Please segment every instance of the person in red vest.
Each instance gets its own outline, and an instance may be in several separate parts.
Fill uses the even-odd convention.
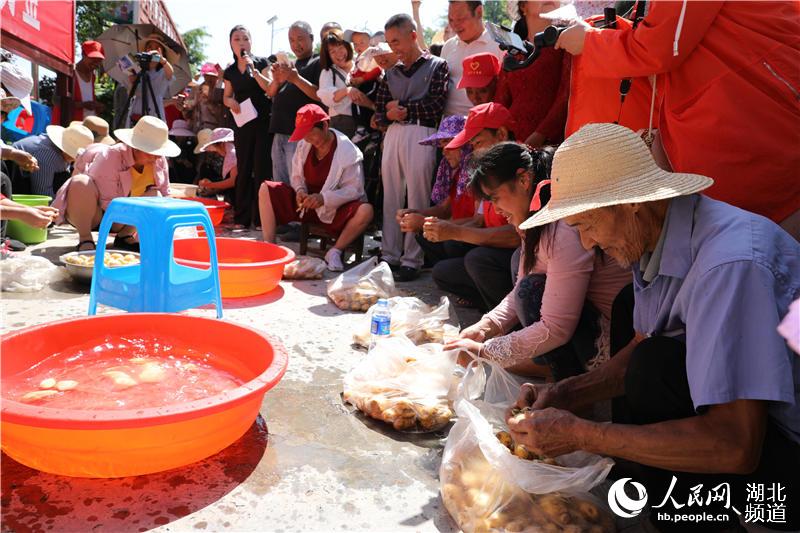
[[[102,64],[105,57],[102,43],[95,41],[87,41],[82,44],[82,57],[75,67],[75,75],[73,79],[73,110],[71,120],[82,120],[87,117],[95,115],[103,111],[104,105],[96,100],[95,93],[95,72]]]
[[[665,89],[658,128],[664,150],[672,170],[711,176],[715,182],[704,194],[769,218],[800,240],[800,180],[796,178],[800,160],[800,69],[800,2],[706,1],[700,2],[653,0],[648,14],[633,31],[625,32],[595,29],[583,24],[574,25],[562,33],[555,46],[580,57],[583,65],[594,76],[612,77],[665,76]]]

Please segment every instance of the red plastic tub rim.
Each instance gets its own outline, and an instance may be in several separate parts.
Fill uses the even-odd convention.
[[[269,243],[264,243],[260,241],[243,241],[261,244],[270,244],[284,251],[284,257],[278,259],[266,261],[245,263],[227,263],[219,260],[219,244],[217,245],[218,267],[227,269],[240,270],[256,269],[275,266],[283,266],[295,260],[296,255],[291,249],[287,247]],[[175,261],[183,265],[202,269],[206,269],[210,267],[210,263],[205,261],[199,261],[178,257],[174,257]],[[240,239],[221,237],[217,237],[215,242],[226,241],[233,241],[242,242]],[[195,240],[200,241],[207,242],[206,238],[201,237],[193,239],[180,239],[184,241],[191,241]]]
[[[208,208],[214,209],[215,208],[221,208],[226,209],[232,206],[227,202],[218,200],[210,198],[188,197],[184,198],[179,199],[197,202],[202,204]]]
[[[19,329],[2,336],[2,343],[23,334],[32,334],[51,326],[90,320],[106,320],[121,316],[140,318],[146,320],[157,320],[166,316],[217,323],[223,323],[247,330],[265,339],[273,347],[273,360],[261,374],[232,390],[200,400],[168,406],[132,410],[99,411],[89,410],[70,410],[35,406],[3,398],[0,408],[0,421],[35,427],[69,429],[126,429],[178,422],[193,419],[223,411],[233,406],[248,402],[254,395],[263,394],[278,383],[285,373],[288,365],[288,353],[283,344],[272,336],[250,327],[227,320],[165,313],[127,313],[123,315],[108,315],[61,320]]]

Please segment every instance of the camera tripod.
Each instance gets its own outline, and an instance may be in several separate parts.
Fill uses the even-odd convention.
[[[137,88],[142,85],[141,95],[142,99],[141,110],[141,116],[148,115],[150,110],[148,96],[152,100],[156,118],[163,119],[160,114],[157,102],[149,75],[149,68],[151,61],[152,55],[148,53],[137,53],[136,58],[139,62],[140,70],[133,83],[129,92],[126,103],[121,112],[115,119],[115,129],[120,128],[124,117],[127,117],[132,102],[135,96]]]

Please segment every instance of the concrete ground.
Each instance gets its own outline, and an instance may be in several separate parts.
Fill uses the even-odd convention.
[[[245,436],[226,450],[197,464],[163,473],[111,480],[70,478],[41,473],[2,456],[2,531],[174,531],[331,531],[458,530],[438,497],[437,475],[445,434],[402,435],[356,414],[341,401],[342,376],[366,354],[351,347],[352,330],[365,315],[341,312],[325,297],[325,281],[286,282],[267,296],[226,302],[224,318],[269,332],[283,341],[291,356],[284,380],[266,394],[260,416]],[[38,293],[2,293],[2,328],[4,332],[40,323],[87,315],[88,288],[68,280],[56,282]],[[26,251],[54,260],[74,247],[77,239],[71,230],[61,227],[51,230],[51,239]],[[427,272],[418,280],[400,287],[431,304],[440,298]],[[458,309],[463,325],[478,319],[477,311]],[[213,317],[212,309],[190,310],[192,315]],[[237,236],[255,239],[256,233],[238,232]]]
[[[352,331],[365,315],[342,312],[327,299],[324,281],[286,282],[267,296],[225,302],[225,319],[263,330],[279,338],[289,350],[289,367],[283,380],[265,396],[260,417],[240,440],[219,454],[190,466],[156,474],[118,479],[82,479],[51,475],[28,468],[3,455],[1,467],[2,487],[2,532],[47,531],[65,532],[192,531],[457,531],[457,527],[445,509],[439,496],[438,471],[447,431],[421,435],[401,434],[354,412],[341,401],[342,376],[366,354],[351,347]],[[46,322],[87,315],[88,288],[63,279],[34,294],[2,293],[2,332]],[[72,250],[77,240],[71,229],[60,227],[51,230],[49,240],[24,252],[46,257],[57,263],[59,255]],[[431,304],[443,295],[435,288],[427,272],[418,281],[398,285],[402,290]],[[462,327],[473,323],[480,317],[476,310],[457,309]],[[256,233],[223,231],[222,235],[255,239]],[[189,310],[190,315],[214,317],[213,308]],[[637,524],[619,522],[620,530],[639,531]],[[100,313],[120,312],[101,308]]]

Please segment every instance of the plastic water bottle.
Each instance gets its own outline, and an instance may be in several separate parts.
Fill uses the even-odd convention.
[[[390,333],[391,313],[387,299],[379,299],[372,313],[371,322],[371,335],[370,350],[374,347],[378,339],[389,337]]]

